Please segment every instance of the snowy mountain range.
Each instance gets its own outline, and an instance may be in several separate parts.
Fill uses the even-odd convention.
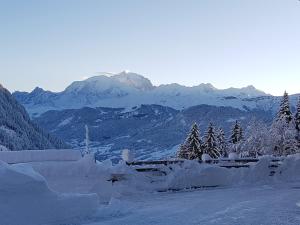
[[[67,147],[62,141],[50,135],[43,130],[38,126],[31,121],[29,116],[23,106],[18,103],[10,93],[10,92],[0,85],[0,151],[6,150],[43,149],[49,149],[58,148],[56,149]]]
[[[75,81],[63,91],[58,93],[47,91],[37,87],[31,93],[23,92],[16,92],[13,94],[20,103],[25,107],[32,117],[36,117],[49,110],[78,109],[85,107],[99,107],[122,108],[130,110],[134,107],[144,104],[153,104],[165,106],[180,110],[193,106],[204,104],[216,106],[228,106],[244,110],[260,109],[267,111],[276,111],[281,98],[275,97],[267,94],[259,90],[252,86],[241,88],[218,89],[210,84],[201,84],[192,87],[188,87],[177,84],[171,84],[156,86],[153,85],[150,80],[138,74],[126,72],[122,72],[118,74],[110,74],[104,73],[98,76],[92,77],[82,81]],[[296,96],[292,96],[292,103],[296,102]]]
[[[84,148],[85,131],[84,126],[88,125],[90,131],[91,147],[98,151],[98,157],[102,159],[109,158],[119,159],[121,149],[128,148],[136,151],[136,156],[141,159],[162,158],[172,155],[177,148],[178,144],[182,143],[192,123],[196,121],[199,125],[203,136],[209,122],[213,122],[217,126],[222,127],[228,135],[230,129],[236,120],[240,121],[244,127],[254,117],[267,123],[271,122],[275,113],[277,112],[281,97],[271,96],[251,86],[240,88],[217,89],[210,84],[201,84],[192,87],[188,87],[177,84],[154,86],[149,79],[134,73],[123,72],[118,74],[112,74],[104,73],[99,76],[92,77],[82,81],[75,81],[63,91],[58,93],[47,91],[36,87],[31,93],[23,92],[14,92],[14,96],[27,110],[36,123],[49,132],[57,136],[76,149]],[[294,112],[298,95],[291,96],[292,109]]]

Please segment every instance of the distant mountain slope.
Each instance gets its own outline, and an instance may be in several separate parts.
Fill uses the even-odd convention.
[[[16,92],[13,94],[16,98],[27,110],[32,117],[37,116],[49,110],[79,109],[83,107],[102,107],[123,108],[130,109],[135,106],[139,106],[143,104],[155,104],[174,108],[180,110],[193,106],[204,104],[215,106],[228,106],[244,110],[251,109],[255,109],[268,111],[270,110],[274,112],[278,107],[281,98],[272,96],[258,90],[252,86],[241,88],[218,89],[209,84],[202,84],[192,87],[188,87],[177,84],[161,85],[157,87],[152,85],[151,81],[139,74],[123,72],[115,75],[110,75],[106,74],[94,77],[81,81],[74,82],[63,91],[56,93],[37,88],[30,93],[22,92]],[[295,104],[296,100],[296,96],[292,96],[292,103]]]
[[[30,119],[24,107],[19,104],[10,93],[10,92],[0,85],[0,150],[8,150],[41,149],[62,148],[67,146],[61,141],[49,135],[36,125],[30,121]]]
[[[157,158],[162,158],[171,154],[170,149],[179,144],[184,140],[191,125],[194,121],[198,122],[201,132],[203,136],[209,122],[214,122],[215,125],[224,127],[227,133],[236,120],[240,120],[244,126],[253,117],[258,118],[268,123],[272,120],[272,116],[270,112],[260,111],[251,111],[241,110],[230,107],[220,107],[205,105],[194,106],[184,110],[178,110],[168,107],[156,105],[142,105],[141,107],[137,107],[127,111],[121,108],[90,108],[74,109],[58,111],[49,111],[34,120],[42,127],[61,138],[75,148],[84,148],[85,131],[84,126],[88,124],[90,131],[91,144],[94,149],[99,150],[98,157],[102,159],[109,158],[119,158],[121,149],[128,148],[135,151],[137,157],[142,159]]]

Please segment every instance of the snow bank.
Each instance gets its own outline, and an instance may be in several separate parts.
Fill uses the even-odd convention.
[[[229,184],[230,180],[229,181],[230,175],[229,170],[219,167],[208,164],[200,164],[195,161],[185,161],[183,165],[174,167],[174,171],[170,173],[167,177],[166,184],[166,189],[180,189],[198,187],[224,186]]]
[[[300,181],[300,153],[293,155],[287,157],[283,162],[281,166],[278,170],[279,170],[275,177],[279,182],[284,181],[282,182],[287,182]]]
[[[0,151],[0,160],[10,164],[19,163],[34,162],[55,161],[76,161],[80,159],[81,155],[80,151],[72,150],[24,150],[20,151]]]
[[[197,187],[224,187],[259,184],[266,184],[274,182],[287,182],[300,181],[300,155],[287,157],[278,168],[269,168],[273,158],[268,156],[260,158],[259,163],[251,163],[249,168],[233,168],[229,169],[220,167],[220,165],[203,163],[200,164],[196,161],[184,161],[184,163],[165,166],[156,166],[157,170],[163,171],[165,176],[158,176],[158,173],[146,172],[137,172],[134,167],[128,166],[125,161],[113,166],[110,160],[96,164],[92,155],[87,155],[78,161],[62,162],[35,162],[10,166],[4,163],[0,163],[0,225],[33,225],[40,224],[47,225],[52,223],[61,224],[75,223],[91,215],[99,203],[106,203],[117,205],[119,197],[143,194],[143,196],[157,191],[178,190]],[[275,176],[270,176],[270,170],[276,170]],[[113,176],[120,178],[115,182],[110,181]],[[122,209],[127,205],[121,205]]]
[[[28,165],[16,165],[10,166],[5,163],[0,161],[0,225],[29,225],[68,224],[77,222],[92,215],[95,211],[97,206],[97,198],[95,194],[89,194],[83,195],[75,194],[59,194],[49,189],[45,180],[42,176],[35,171]]]

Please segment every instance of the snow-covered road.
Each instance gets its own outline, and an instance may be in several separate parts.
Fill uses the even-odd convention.
[[[209,190],[200,190],[189,192],[165,193],[161,193],[117,199],[113,200],[110,205],[99,209],[98,215],[93,222],[91,222],[87,225],[300,225],[300,183],[293,183],[283,186],[265,186],[257,187],[229,188]]]

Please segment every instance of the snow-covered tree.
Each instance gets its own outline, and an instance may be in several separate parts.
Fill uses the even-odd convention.
[[[277,121],[280,120],[284,120],[288,123],[289,123],[293,120],[293,116],[290,109],[289,98],[289,96],[287,92],[285,91],[281,102],[279,110],[277,116]]]
[[[273,154],[279,156],[284,156],[296,153],[298,150],[298,143],[295,137],[296,137],[296,130],[294,124],[289,123],[288,124],[286,120],[277,120],[273,122],[270,133],[271,133],[272,144]]]
[[[219,150],[220,156],[223,157],[228,157],[228,145],[226,141],[224,130],[222,128],[218,128],[216,131],[216,135],[217,147]]]
[[[230,145],[229,146],[230,152],[239,153],[241,152],[241,149],[243,137],[243,130],[238,121],[236,121],[232,129],[232,132],[229,141]]]
[[[179,148],[177,155],[179,158],[190,159],[190,160],[197,159],[201,159],[201,157],[203,153],[203,148],[202,143],[201,141],[198,127],[196,123],[195,122],[192,126],[191,130],[186,139],[184,144]]]
[[[300,147],[300,98],[299,96],[297,107],[295,118],[295,123],[297,135],[297,140],[299,144],[299,149]]]
[[[270,134],[268,126],[263,122],[255,119],[252,119],[247,127],[246,134],[243,142],[242,143],[241,152],[242,150],[242,155],[248,157],[256,157],[262,155],[269,154],[273,151],[270,147],[271,143]]]
[[[282,101],[280,105],[280,108],[276,118],[273,122],[270,133],[271,133],[272,142],[273,154],[280,156],[287,156],[285,155],[293,154],[299,151],[299,147],[297,139],[297,125],[295,120],[294,119],[290,110],[289,97],[287,93],[285,91]]]
[[[232,133],[230,138],[230,142],[233,144],[238,144],[243,138],[243,131],[239,123],[238,122],[237,120],[235,123],[235,124],[232,129]]]
[[[218,147],[217,139],[215,133],[214,128],[211,122],[208,127],[208,129],[205,136],[204,147],[204,153],[209,155],[212,158],[216,158],[220,157],[220,153]]]

